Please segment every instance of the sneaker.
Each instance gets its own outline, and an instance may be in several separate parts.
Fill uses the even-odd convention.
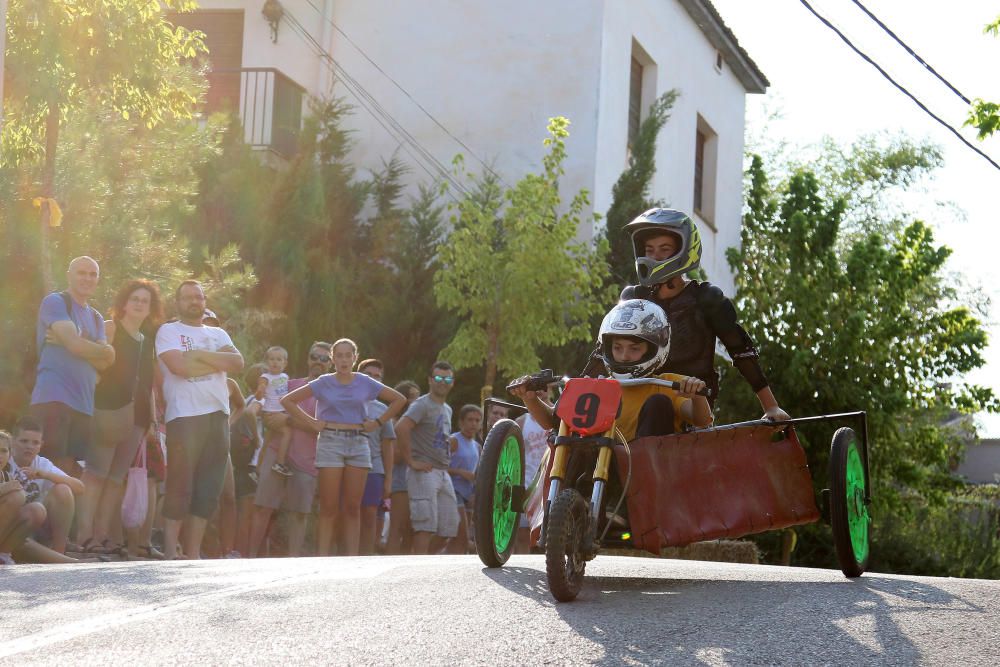
[[[281,463],[275,462],[271,468],[271,470],[281,475],[288,477],[292,476],[292,470],[285,465]]]
[[[16,564],[12,557],[10,553],[4,552],[0,552],[0,565],[14,565]]]
[[[242,557],[241,553],[235,550],[233,550],[223,556],[224,559],[241,559]]]
[[[248,476],[254,484],[258,484],[258,475],[256,467],[257,466],[251,465],[248,468]]]

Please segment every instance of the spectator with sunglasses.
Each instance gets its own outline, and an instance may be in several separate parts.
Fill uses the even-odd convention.
[[[267,433],[257,467],[259,477],[254,503],[249,552],[251,557],[257,557],[275,511],[283,509],[288,511],[288,556],[302,556],[308,517],[311,512],[317,488],[316,448],[317,436],[311,425],[292,418],[292,434],[286,460],[292,474],[286,478],[271,469],[277,458],[277,452],[280,442],[280,433]],[[311,345],[308,356],[308,377],[289,380],[288,391],[293,391],[329,372],[332,365],[332,344],[318,340]],[[307,397],[297,404],[311,419],[316,413],[316,397]]]
[[[412,551],[416,554],[438,553],[446,541],[457,536],[459,520],[456,496],[448,470],[451,459],[450,437],[452,420],[452,409],[445,401],[454,384],[454,369],[448,362],[438,361],[432,366],[429,381],[429,392],[413,402],[396,425],[397,445],[401,459],[408,464],[407,486],[410,508],[410,519],[413,531]]]

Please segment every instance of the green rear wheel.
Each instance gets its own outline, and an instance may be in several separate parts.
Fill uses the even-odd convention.
[[[848,577],[858,577],[867,569],[870,555],[871,521],[868,505],[865,501],[866,491],[865,469],[860,445],[854,431],[849,428],[841,428],[834,435],[831,446],[830,459],[830,516],[836,553],[842,571]]]
[[[522,509],[520,495],[515,490],[524,487],[524,449],[521,430],[513,420],[505,419],[497,422],[490,431],[486,439],[476,476],[474,514],[477,551],[482,562],[488,567],[501,567],[508,559],[513,550]]]

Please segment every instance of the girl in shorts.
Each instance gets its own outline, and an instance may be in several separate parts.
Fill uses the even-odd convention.
[[[284,396],[280,401],[287,413],[305,424],[311,424],[318,435],[316,463],[320,501],[320,514],[317,526],[317,551],[320,556],[331,555],[336,516],[342,516],[343,555],[357,555],[359,550],[361,500],[371,462],[369,442],[365,433],[380,429],[384,423],[400,414],[405,404],[404,396],[365,374],[352,371],[358,360],[357,345],[349,339],[340,339],[333,344],[332,353],[335,372],[323,375]],[[389,406],[381,418],[371,419],[366,418],[366,403],[376,398]],[[311,396],[317,399],[316,418],[306,414],[297,404]]]

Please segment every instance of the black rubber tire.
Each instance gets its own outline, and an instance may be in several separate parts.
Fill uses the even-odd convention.
[[[830,519],[837,558],[841,569],[845,576],[852,578],[861,576],[867,568],[870,557],[871,522],[869,518],[864,536],[861,543],[863,546],[861,556],[857,553],[851,534],[850,518],[852,514],[857,517],[862,507],[865,513],[861,516],[869,517],[863,502],[863,498],[852,497],[853,506],[849,506],[848,491],[849,482],[848,478],[849,458],[852,449],[856,449],[862,466],[866,455],[854,431],[850,428],[845,427],[837,430],[831,443],[829,469],[830,483]],[[862,490],[866,491],[866,483],[862,474]],[[855,466],[854,479],[858,478],[858,471]]]
[[[581,542],[587,534],[588,514],[588,503],[577,490],[571,488],[561,491],[549,509],[545,552],[546,562],[546,571],[550,592],[557,601],[564,602],[572,601],[579,594],[584,578],[586,563],[583,557]]]
[[[482,454],[476,473],[474,510],[475,534],[477,552],[483,564],[491,568],[501,567],[507,562],[515,546],[522,507],[510,508],[518,513],[514,516],[513,535],[505,548],[498,548],[495,538],[494,523],[494,499],[498,466],[503,449],[510,436],[515,439],[518,447],[521,475],[521,479],[509,480],[509,486],[524,486],[524,447],[522,433],[517,423],[509,419],[502,419],[496,423],[487,435]]]

